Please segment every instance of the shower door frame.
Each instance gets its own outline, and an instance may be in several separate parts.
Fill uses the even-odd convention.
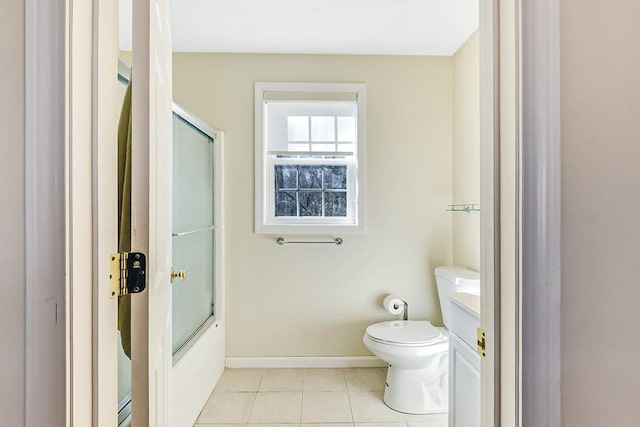
[[[213,300],[213,312],[189,337],[173,354],[173,365],[175,366],[189,351],[198,339],[204,335],[212,324],[216,324],[215,327],[219,327],[217,312],[218,314],[218,269],[222,268],[222,264],[218,259],[218,248],[221,248],[222,242],[218,242],[220,233],[223,231],[222,225],[219,220],[222,216],[224,211],[221,208],[223,201],[217,193],[224,191],[221,183],[222,175],[218,176],[218,168],[222,169],[223,164],[220,160],[223,153],[224,133],[216,131],[196,116],[184,108],[174,102],[173,104],[172,113],[191,127],[195,128],[196,130],[212,140],[213,148],[212,158],[213,200],[213,229],[214,239],[212,260],[214,269],[213,284],[214,289]],[[177,172],[173,169],[173,177]],[[179,266],[174,265],[174,268],[179,268]],[[177,143],[174,138],[173,144]],[[224,251],[220,251],[221,256]]]
[[[173,102],[172,107],[172,114],[177,116],[202,133],[213,140],[213,180],[214,252],[213,256],[214,280],[214,312],[189,338],[173,355],[172,366],[172,384],[170,404],[181,409],[180,411],[170,410],[171,425],[192,425],[225,368],[225,280],[224,257],[225,238],[224,201],[224,132],[215,130],[188,110]],[[128,400],[118,412],[118,426],[131,420],[131,391]],[[119,60],[118,77],[121,83],[128,84],[131,72],[130,66]],[[197,396],[189,395],[186,391],[197,394]],[[209,367],[208,375],[203,374]],[[119,407],[122,402],[117,402]],[[202,364],[206,359],[206,365]]]
[[[224,132],[215,130],[184,108],[174,103],[173,113],[213,139],[213,168],[214,196],[213,200],[214,248],[213,260],[214,276],[214,312],[173,355],[172,384],[170,405],[179,409],[170,411],[171,426],[193,425],[224,369],[225,365],[225,278],[224,257],[225,249],[224,192]]]

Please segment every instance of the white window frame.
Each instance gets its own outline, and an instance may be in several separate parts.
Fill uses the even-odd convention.
[[[259,82],[255,84],[255,234],[345,234],[366,232],[366,85],[361,83],[280,83]],[[300,99],[301,94],[342,93],[355,95],[357,108],[356,125],[356,148],[354,161],[335,160],[330,158],[306,159],[274,159],[269,155],[265,134],[265,92],[291,93],[293,99]],[[348,186],[347,194],[348,200],[347,217],[276,217],[270,213],[274,210],[273,192],[274,182],[273,169],[275,164],[347,164],[348,181],[354,184]]]

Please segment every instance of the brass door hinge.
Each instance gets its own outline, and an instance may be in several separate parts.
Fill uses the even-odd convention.
[[[110,255],[110,286],[111,290],[110,294],[111,298],[123,295],[142,292],[146,287],[146,258],[144,254],[139,252],[123,252]]]
[[[480,328],[477,328],[477,348],[476,350],[478,354],[482,357],[486,357],[486,338],[484,329]]]

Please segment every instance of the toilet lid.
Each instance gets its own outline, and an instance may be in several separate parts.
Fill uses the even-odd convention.
[[[387,321],[374,324],[366,328],[366,334],[375,341],[385,342],[403,345],[427,345],[442,341],[442,333],[437,329],[428,321]]]

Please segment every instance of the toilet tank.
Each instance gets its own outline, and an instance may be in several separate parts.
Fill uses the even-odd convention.
[[[456,292],[468,293],[475,295],[480,295],[480,273],[462,267],[454,266],[443,266],[435,268],[435,273],[438,292],[442,313],[444,325],[449,328],[448,319],[449,321],[449,295]]]

